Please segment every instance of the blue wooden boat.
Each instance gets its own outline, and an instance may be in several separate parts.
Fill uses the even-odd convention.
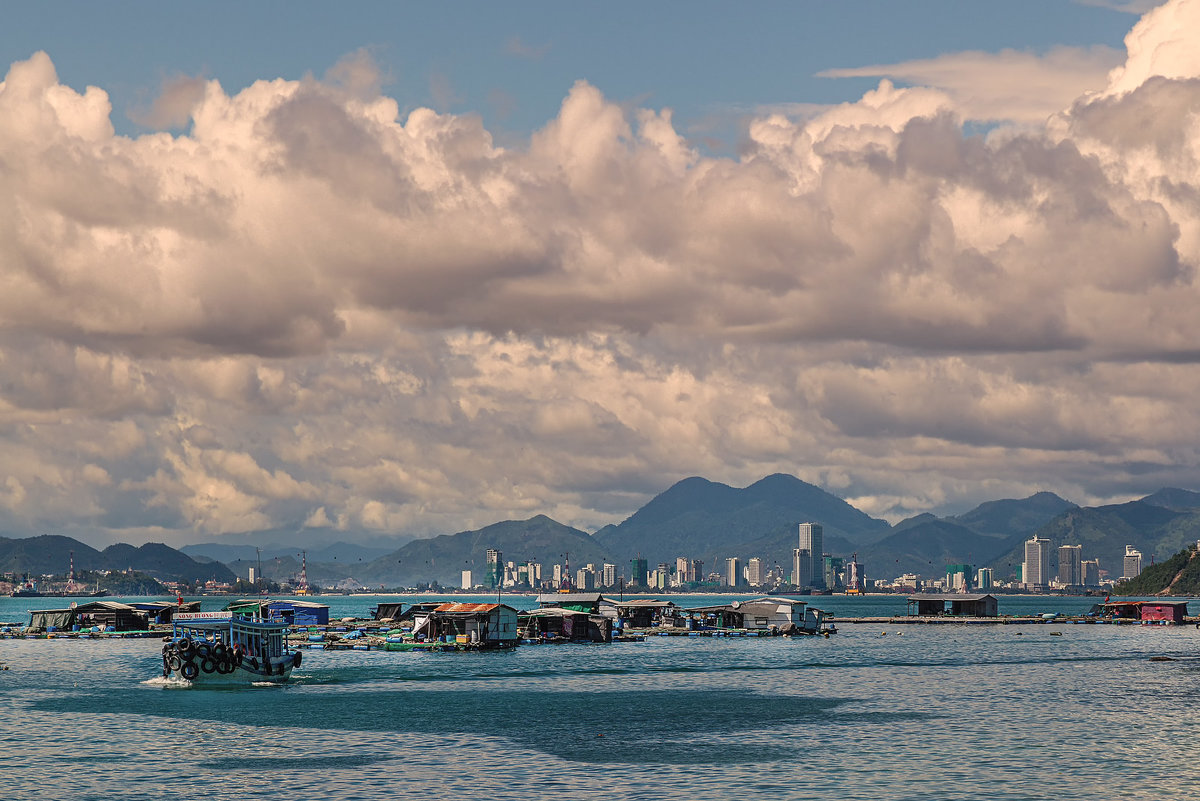
[[[198,685],[229,685],[261,682],[280,683],[288,681],[293,669],[300,666],[302,654],[289,648],[286,636],[288,628],[286,623],[264,619],[255,607],[214,612],[181,612],[174,615],[172,621],[172,634],[165,640],[162,651],[164,678],[182,679]]]

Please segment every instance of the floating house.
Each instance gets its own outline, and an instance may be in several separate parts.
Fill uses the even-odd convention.
[[[922,616],[937,616],[992,617],[998,616],[998,601],[995,596],[987,594],[946,593],[948,594],[922,594],[910,596],[907,600],[908,614]]]
[[[585,612],[591,614],[601,614],[601,606],[606,602],[601,593],[558,593],[556,594],[544,594],[537,597],[539,608],[559,608]]]
[[[815,634],[833,630],[826,611],[808,606],[806,601],[777,597],[764,597],[759,599],[681,610],[690,620],[693,628],[737,628],[757,630],[770,630],[780,634],[803,633]]]
[[[1165,601],[1156,600],[1142,602],[1139,618],[1143,621],[1162,622],[1182,624],[1187,613],[1187,601]]]
[[[679,609],[674,602],[652,599],[633,599],[626,601],[616,601],[609,599],[602,599],[600,610],[602,614],[619,621],[620,627],[647,628],[663,625],[676,625],[682,621]]]
[[[149,622],[155,624],[170,624],[175,614],[179,612],[200,612],[201,605],[199,601],[183,602],[161,601],[146,601],[144,602],[131,602],[130,606],[147,614]]]
[[[413,635],[429,639],[450,638],[456,642],[494,647],[506,647],[516,645],[518,641],[517,610],[505,604],[491,603],[442,603],[430,611],[417,613],[414,617]]]
[[[241,599],[226,605],[225,610],[241,614],[254,614],[269,622],[281,622],[290,625],[327,625],[329,621],[329,606],[313,602],[296,600],[275,600]]]
[[[59,610],[41,610],[31,612],[30,631],[57,631],[70,630],[77,626],[84,628],[97,627],[104,630],[119,631],[147,631],[149,626],[149,616],[147,612],[137,609],[130,605],[112,601],[95,601]]]
[[[613,619],[604,615],[595,615],[571,609],[555,608],[550,607],[518,613],[518,625],[523,637],[527,639],[552,640],[578,642],[612,642]]]
[[[1187,613],[1187,601],[1170,601],[1154,600],[1152,601],[1122,601],[1105,603],[1100,608],[1105,617],[1120,620],[1134,620],[1150,622],[1160,622],[1182,624]]]

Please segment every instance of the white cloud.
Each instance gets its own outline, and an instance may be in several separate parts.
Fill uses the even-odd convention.
[[[1083,93],[1102,89],[1107,75],[1122,59],[1122,53],[1102,45],[1086,48],[1059,46],[1041,54],[1006,49],[997,53],[977,52],[958,52],[934,58],[891,64],[825,70],[819,75],[832,78],[859,77],[880,77],[943,90],[952,99],[957,112],[966,119],[985,121],[1009,121],[1039,124],[1068,106]]]
[[[498,147],[478,117],[416,109],[402,120],[365,54],[354,54],[324,80],[261,81],[232,96],[211,80],[189,95],[187,135],[114,136],[104,91],[63,87],[47,54],[12,65],[0,94],[0,470],[0,526],[183,537],[269,528],[336,527],[350,532],[444,533],[541,512],[575,525],[600,526],[686,474],[740,484],[780,470],[826,485],[891,518],[1049,487],[1078,501],[1200,483],[1196,410],[1200,228],[1200,72],[1179,42],[1200,37],[1194,3],[1179,0],[1149,14],[1130,35],[1128,64],[1085,94],[1082,80],[1105,56],[1093,50],[929,61],[887,74],[932,84],[901,89],[886,80],[858,101],[795,117],[766,114],[748,126],[745,155],[735,160],[702,155],[676,130],[669,110],[625,109],[584,81],[571,88],[558,114],[521,147]],[[991,107],[1028,123],[980,138],[963,135],[962,121]],[[1005,100],[1010,82],[1041,87],[1023,112]],[[1035,127],[1033,108],[1066,110]],[[975,80],[992,66],[995,83]]]

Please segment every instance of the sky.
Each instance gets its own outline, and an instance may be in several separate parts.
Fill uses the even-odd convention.
[[[588,530],[621,520],[679,479],[695,475],[741,487],[775,471],[798,475],[889,521],[1049,490],[1080,504],[1128,501],[1168,485],[1200,490],[1200,282],[1200,2],[953,2],[602,4],[357,4],[351,13],[323,4],[19,4],[7,9],[0,43],[0,533],[63,533],[91,542],[206,542],[265,530],[355,538],[446,534],[540,514]]]

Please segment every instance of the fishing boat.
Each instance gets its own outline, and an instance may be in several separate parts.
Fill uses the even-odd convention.
[[[287,624],[281,621],[266,619],[257,605],[215,612],[177,612],[172,619],[172,633],[169,638],[164,638],[162,674],[164,678],[176,678],[203,685],[224,685],[260,682],[280,683],[288,681],[293,669],[300,666],[301,652],[291,650],[286,640]]]

